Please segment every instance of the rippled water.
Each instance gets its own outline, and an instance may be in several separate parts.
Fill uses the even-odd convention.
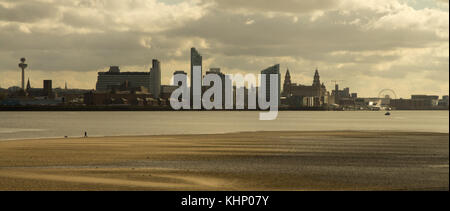
[[[449,133],[449,111],[393,111],[391,116],[385,116],[384,112],[362,111],[350,111],[346,112],[322,111],[311,112],[307,111],[287,111],[279,112],[278,119],[274,121],[259,121],[259,112],[249,111],[218,111],[216,112],[0,112],[0,140],[51,137],[76,137],[83,136],[86,130],[89,136],[149,135],[176,134],[208,134],[247,131],[281,131],[285,130],[306,131],[347,130],[382,130],[405,131],[438,132]]]

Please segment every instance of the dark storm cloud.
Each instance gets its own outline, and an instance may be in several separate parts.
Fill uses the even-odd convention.
[[[308,59],[323,60],[326,53],[337,51],[361,51],[392,50],[398,48],[420,48],[439,41],[445,41],[445,39],[437,37],[433,31],[418,30],[405,28],[397,29],[379,29],[375,30],[369,29],[363,29],[359,26],[355,25],[338,23],[339,20],[345,21],[336,11],[313,22],[306,18],[301,19],[297,22],[293,22],[291,17],[281,16],[272,18],[261,15],[254,15],[246,17],[238,16],[231,16],[225,11],[216,10],[203,17],[199,20],[165,32],[167,37],[200,37],[211,42],[213,51],[224,55],[276,57],[283,56],[300,56]],[[249,25],[244,23],[250,18],[255,22]]]

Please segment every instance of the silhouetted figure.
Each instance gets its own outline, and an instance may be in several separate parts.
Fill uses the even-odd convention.
[[[85,133],[84,137],[89,137],[87,135],[87,131],[85,131],[84,135]]]

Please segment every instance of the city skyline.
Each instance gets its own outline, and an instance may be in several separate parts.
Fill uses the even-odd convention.
[[[88,2],[10,1],[0,0],[0,41],[4,47],[0,51],[0,87],[20,86],[21,73],[17,66],[18,58],[25,57],[29,66],[26,71],[26,79],[30,78],[32,87],[39,87],[43,79],[52,79],[55,87],[64,87],[66,80],[70,87],[91,89],[95,87],[97,72],[108,70],[109,66],[119,65],[123,71],[149,71],[153,57],[161,61],[162,84],[169,84],[172,74],[177,70],[189,71],[189,47],[196,47],[203,56],[203,64],[205,71],[211,67],[220,67],[224,73],[257,73],[263,68],[279,63],[282,76],[289,67],[294,82],[308,85],[314,79],[310,72],[318,67],[327,90],[334,90],[333,80],[345,80],[339,83],[341,87],[349,87],[363,97],[377,96],[379,90],[390,88],[395,90],[399,97],[407,98],[412,94],[448,95],[448,1],[429,0],[419,1],[372,1],[360,3],[346,0],[336,1],[284,1],[275,5],[271,2],[264,4],[253,1],[238,5],[235,1],[225,1],[217,0],[209,3],[202,1],[105,1]],[[25,13],[28,8],[34,8],[32,15]],[[145,13],[149,10],[155,11],[151,17]]]
[[[101,71],[97,73],[98,75],[95,88],[86,88],[74,87],[71,89],[82,90],[94,90],[103,92],[110,89],[109,85],[104,84],[105,82],[116,86],[119,84],[128,82],[128,80],[122,81],[124,80],[123,75],[132,74],[125,77],[134,77],[132,81],[137,80],[152,93],[158,93],[157,96],[160,95],[162,86],[172,86],[173,84],[172,77],[168,84],[161,84],[161,65],[160,61],[156,59],[152,59],[152,65],[149,71],[145,70],[141,71],[137,70],[132,72],[130,71],[121,71],[119,66],[109,66],[107,71]],[[286,92],[286,81],[287,79],[290,87],[291,81],[290,71],[288,67],[284,73],[288,78],[285,77],[283,83],[282,81],[281,70],[278,70],[280,91],[279,96],[283,96],[282,92]],[[194,64],[202,66],[202,57],[194,46],[191,49],[191,70]],[[326,92],[327,88],[324,82],[320,82],[318,70],[316,67],[313,79],[312,87],[317,86],[321,86]],[[220,67],[209,67],[210,71],[206,71],[205,73],[201,73],[202,78],[210,73],[226,75],[230,75],[228,73],[222,72]],[[393,99],[403,99],[403,97],[399,97],[393,89],[388,88],[384,88],[378,91],[378,96],[374,95],[370,96],[365,96],[363,97],[373,98],[380,97],[379,94],[386,90],[393,92],[394,96],[388,96]],[[344,80],[331,80],[330,82],[335,84],[329,91],[336,91],[340,85],[339,82],[344,82]],[[27,83],[27,89],[32,88],[44,88],[46,87],[32,86],[30,84],[30,79],[28,76]],[[304,83],[300,82],[301,83],[293,83],[293,86],[308,87],[309,82]],[[418,96],[422,95],[439,96],[432,93],[423,94],[411,93],[406,98],[414,95]],[[188,79],[188,86],[191,90],[193,88],[189,84],[193,82],[191,76],[192,74],[192,69],[190,75],[187,75]],[[104,75],[111,75],[117,79],[105,79],[109,82],[104,81]],[[184,70],[177,70],[172,73],[174,74],[187,74]],[[22,78],[19,82],[24,84],[24,73],[22,69]],[[21,86],[12,86],[7,89],[15,88],[13,89],[21,89]],[[19,68],[23,68],[21,66],[25,58],[21,58],[21,63],[19,63]],[[344,85],[344,90],[340,91],[347,91],[351,88]],[[101,87],[103,88],[99,88],[99,80],[103,80]],[[64,89],[67,89],[67,81],[64,81]],[[351,93],[361,97],[358,92]],[[139,84],[134,84],[135,88],[139,87]],[[62,87],[58,85],[57,89],[62,89]],[[280,64],[275,65],[279,68]],[[151,72],[155,70],[155,74]],[[195,60],[199,57],[198,61]],[[283,88],[280,87],[284,84]],[[448,96],[448,94],[442,96]]]

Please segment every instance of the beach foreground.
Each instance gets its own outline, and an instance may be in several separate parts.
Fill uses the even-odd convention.
[[[0,141],[0,190],[449,190],[449,134],[435,133],[391,132],[247,132],[241,133],[210,135],[185,135],[163,136],[86,138],[51,139],[13,141]]]

